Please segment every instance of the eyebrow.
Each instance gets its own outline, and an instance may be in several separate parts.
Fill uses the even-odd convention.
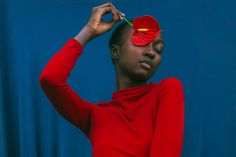
[[[154,44],[157,45],[155,44],[163,43],[164,46],[165,44],[165,42],[161,39],[156,39],[158,40],[154,40]]]

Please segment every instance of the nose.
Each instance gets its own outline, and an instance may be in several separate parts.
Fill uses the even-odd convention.
[[[147,56],[151,58],[152,60],[154,58],[156,53],[155,53],[153,49],[153,45],[154,44],[150,43],[142,48],[144,48],[144,56]]]
[[[155,56],[155,52],[151,50],[147,50],[145,51],[144,52],[144,56],[149,56],[150,58],[154,58]]]

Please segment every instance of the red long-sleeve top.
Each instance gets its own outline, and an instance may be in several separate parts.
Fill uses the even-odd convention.
[[[94,104],[82,99],[66,82],[77,60],[82,52],[82,47],[80,43],[74,39],[70,39],[58,53],[56,53],[43,70],[40,76],[40,83],[49,100],[60,114],[76,126],[82,130],[91,142],[93,150],[93,157],[180,157],[182,150],[184,126],[184,98],[183,89],[180,81],[175,78],[167,78],[156,84],[152,82],[146,85],[141,85],[120,90],[113,92],[111,101]]]

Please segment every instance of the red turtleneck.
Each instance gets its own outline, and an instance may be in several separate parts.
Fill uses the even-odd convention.
[[[40,83],[48,98],[60,114],[76,126],[81,129],[92,143],[94,157],[180,157],[182,149],[184,126],[184,98],[183,89],[180,81],[175,78],[168,78],[161,81],[157,84],[153,83],[132,87],[117,91],[112,94],[112,100],[109,102],[102,102],[94,104],[84,100],[76,94],[66,82],[77,60],[82,52],[82,47],[79,42],[74,39],[70,39],[58,53],[51,59],[42,72],[40,76]]]

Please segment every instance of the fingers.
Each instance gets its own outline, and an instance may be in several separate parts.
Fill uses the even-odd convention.
[[[113,18],[115,21],[119,21],[121,18],[118,12],[112,7],[105,7],[101,9],[103,9],[102,12],[103,10],[103,15],[107,14],[108,13],[112,13],[113,17]]]
[[[123,21],[123,17],[125,16],[125,14],[121,12],[117,9],[115,7],[112,3],[111,6],[114,10],[115,8],[115,10],[119,15],[119,16]]]
[[[101,5],[93,8],[93,12],[95,13],[99,13],[101,17],[106,14],[108,13],[112,13],[113,14],[113,18],[115,21],[122,20],[125,15],[121,12],[116,9],[112,3],[108,3]]]
[[[118,22],[119,20],[123,20],[123,18],[125,15],[114,7],[112,4],[113,3],[107,3],[93,8],[92,10],[92,14],[89,21],[88,21],[87,25],[94,29],[97,35],[104,34],[102,33],[106,32],[112,28],[114,24]],[[102,20],[103,15],[111,13],[113,17],[113,19],[111,21],[107,22]]]
[[[106,24],[107,30],[110,30],[117,21],[116,22],[113,18],[113,20],[109,22]]]
[[[96,7],[94,8],[98,8],[110,6],[113,4],[111,3],[106,3],[104,4]]]

